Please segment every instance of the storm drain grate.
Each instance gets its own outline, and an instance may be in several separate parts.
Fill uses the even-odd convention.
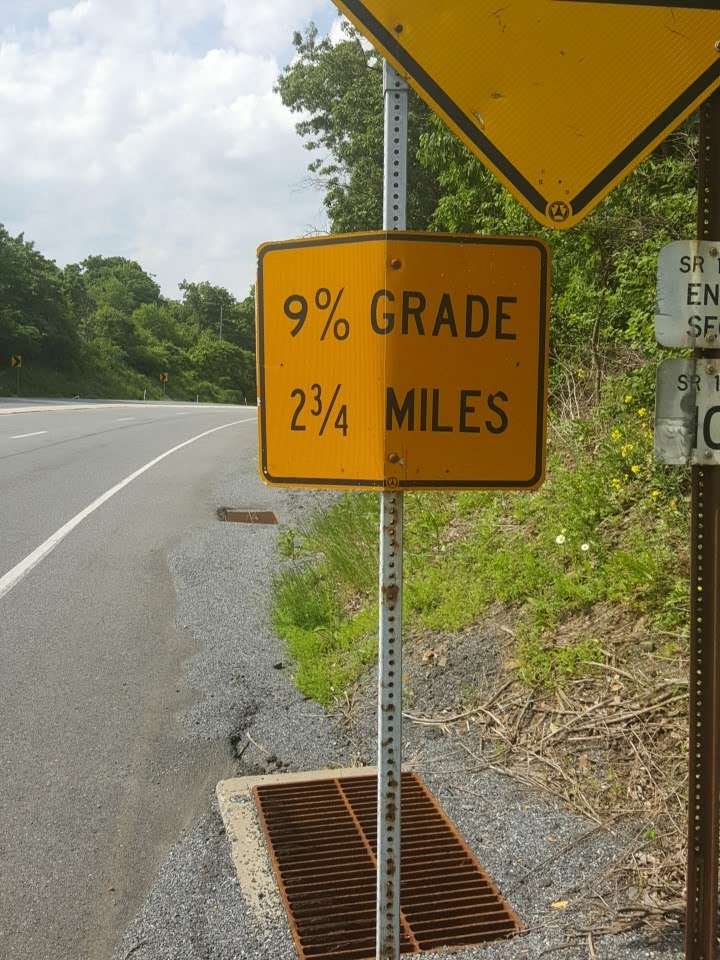
[[[253,792],[300,960],[371,960],[375,955],[376,880],[376,776],[298,782],[254,788]],[[520,922],[422,781],[413,773],[402,774],[402,868],[401,889],[402,931],[401,954],[413,954],[442,947],[456,948],[512,937],[521,930]]]
[[[251,524],[276,524],[277,520],[276,515],[270,511],[257,511],[239,510],[226,507],[220,507],[217,512],[219,519],[226,522],[244,523]]]

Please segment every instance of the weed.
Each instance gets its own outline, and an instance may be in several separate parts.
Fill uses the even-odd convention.
[[[527,638],[519,642],[516,657],[518,675],[527,686],[545,688],[561,684],[563,680],[578,677],[589,669],[589,664],[597,661],[603,657],[600,643],[594,639],[583,640],[570,646],[548,646],[536,635],[530,633]]]

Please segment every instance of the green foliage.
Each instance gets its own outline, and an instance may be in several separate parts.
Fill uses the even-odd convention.
[[[119,257],[94,256],[60,270],[55,263],[43,257],[21,236],[13,238],[0,225],[0,396],[16,393],[16,372],[8,364],[10,354],[23,354],[22,392],[27,395],[75,395],[125,398],[162,397],[159,374],[169,373],[168,397],[223,402],[255,402],[254,293],[240,303],[224,288],[205,283],[181,283],[182,302],[162,298],[158,284],[138,263]],[[220,306],[223,310],[223,339],[219,339]]]
[[[365,50],[354,27],[344,24],[346,39],[334,44],[327,38],[321,38],[313,25],[304,34],[296,33],[293,40],[297,55],[278,80],[277,88],[285,106],[306,117],[295,126],[308,150],[322,155],[308,165],[311,176],[322,183],[325,190],[325,204],[331,220],[333,233],[377,229],[382,226],[383,126],[382,61],[374,51]],[[438,197],[436,179],[419,160],[418,152],[420,139],[430,120],[431,112],[419,98],[410,94],[407,174],[412,187],[408,203],[408,224],[413,228],[423,228],[428,224]]]
[[[358,676],[376,654],[376,609],[373,596],[377,585],[377,496],[364,494],[339,499],[331,510],[319,512],[297,529],[284,531],[280,537],[280,554],[289,561],[277,576],[274,587],[273,621],[279,636],[284,639],[297,664],[295,681],[303,692],[327,704]]]
[[[326,705],[360,674],[365,667],[375,657],[377,648],[374,633],[376,618],[374,609],[370,605],[354,615],[342,607],[343,589],[328,577],[335,570],[328,562],[316,564],[295,562],[284,569],[275,582],[273,610],[273,622],[277,632],[286,642],[290,653],[296,662],[295,682],[302,692]],[[336,543],[334,557],[339,558],[342,570],[342,546]],[[335,534],[340,533],[341,523],[334,525]]]
[[[13,239],[0,223],[0,357],[6,358],[12,353],[20,353],[29,360],[39,358],[46,352],[56,357],[60,365],[70,364],[79,344],[69,296],[63,275],[52,261],[46,259],[21,235]]]
[[[536,635],[520,641],[517,652],[518,672],[520,677],[527,686],[547,688],[581,675],[587,671],[589,664],[602,662],[603,653],[600,643],[594,639],[584,639],[574,644],[566,646],[548,646]]]

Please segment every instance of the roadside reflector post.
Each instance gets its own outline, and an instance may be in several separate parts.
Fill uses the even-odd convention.
[[[715,465],[695,465],[690,468],[692,476],[690,682],[688,857],[686,926],[686,960],[715,960],[717,955],[718,865],[718,820],[720,792],[720,566],[718,557],[720,513],[720,469]],[[707,241],[720,241],[720,96],[716,92],[700,109],[698,216],[698,238]],[[695,360],[720,359],[720,350],[701,348],[694,351]],[[697,444],[704,444],[702,430]]]
[[[399,490],[381,493],[379,588],[378,752],[377,911],[376,960],[400,960],[401,775],[402,753],[402,612],[403,590],[403,492]],[[387,230],[402,230],[406,229],[407,177],[408,89],[406,83],[385,60],[383,70],[385,159],[384,166],[383,227]]]

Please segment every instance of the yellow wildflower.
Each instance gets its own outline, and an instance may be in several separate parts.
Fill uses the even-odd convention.
[[[621,439],[621,435],[620,431],[616,428],[612,430],[611,435],[611,439],[616,442],[617,442]]]
[[[624,444],[621,448],[621,456],[626,457],[634,451],[635,445],[631,443],[627,443],[629,444]]]
[[[642,407],[637,410],[638,417],[643,418],[647,415],[647,409],[644,407]]]
[[[617,491],[621,489],[622,484],[619,478],[616,477],[611,479],[611,485],[613,489]]]
[[[629,394],[626,394],[624,398],[624,403],[628,404],[632,402],[633,400],[633,395]]]
[[[631,470],[633,474],[637,475],[641,472],[641,468],[639,465],[635,464],[631,466]]]
[[[651,492],[651,496],[653,499],[657,499],[660,495],[660,491],[658,490],[654,490]]]

